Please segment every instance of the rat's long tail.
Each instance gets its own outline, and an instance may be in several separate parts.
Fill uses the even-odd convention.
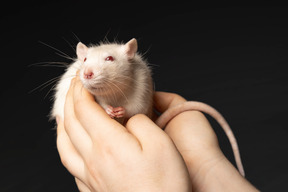
[[[241,159],[237,141],[229,125],[225,119],[217,110],[210,106],[204,103],[200,102],[193,101],[189,101],[171,108],[166,111],[157,119],[156,123],[159,127],[163,128],[167,125],[169,121],[179,114],[185,111],[189,111],[194,110],[200,111],[206,113],[214,118],[222,127],[228,138],[231,144],[234,155],[235,160],[239,171],[244,178],[245,174]]]

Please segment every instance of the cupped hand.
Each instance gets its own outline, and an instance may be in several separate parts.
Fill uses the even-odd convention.
[[[220,149],[216,135],[210,124],[204,115],[198,111],[186,111],[179,114],[171,120],[169,122],[165,127],[165,131],[171,138],[179,151],[183,157],[188,168],[193,189],[193,191],[258,191],[255,187],[250,184],[246,179],[242,177],[233,165],[229,162]],[[167,110],[187,101],[182,97],[173,93],[159,92],[154,93],[154,99],[155,107],[159,112],[163,113]]]
[[[106,113],[95,101],[93,97],[82,85],[79,78],[72,80],[70,88],[66,98],[64,119],[57,118],[58,125],[57,130],[57,146],[62,163],[75,178],[80,191],[134,191],[191,191],[191,187],[189,175],[184,161],[169,136],[147,117],[143,115],[137,115],[129,119],[125,127],[109,117]]]
[[[198,111],[187,111],[180,114],[175,117],[169,122],[165,128],[165,132],[171,137],[177,148],[183,157],[188,167],[193,167],[193,169],[190,169],[190,174],[192,178],[194,177],[202,166],[201,164],[210,163],[213,161],[223,157],[221,151],[219,147],[217,138],[210,124],[204,115],[204,114]],[[184,98],[178,95],[173,93],[161,92],[156,92],[154,95],[155,108],[160,112],[163,113],[168,109],[180,104],[181,104],[187,101]]]

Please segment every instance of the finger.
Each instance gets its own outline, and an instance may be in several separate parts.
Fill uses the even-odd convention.
[[[142,114],[138,114],[129,119],[126,125],[127,130],[133,135],[137,138],[143,150],[145,150],[151,148],[155,148],[155,144],[156,142],[159,147],[159,142],[161,145],[161,141],[166,140],[169,138],[162,129],[159,128],[151,119],[146,116]]]
[[[84,163],[82,159],[78,153],[75,149],[68,136],[65,130],[63,121],[59,118],[57,118],[57,124],[58,122],[57,131],[57,147],[61,161],[64,166],[70,173],[76,177],[80,178],[81,180],[85,178],[84,167]]]
[[[182,103],[186,101],[184,98],[177,94],[165,92],[155,92],[154,97],[155,108],[160,112],[162,113],[168,109],[169,108]]]
[[[95,102],[94,98],[83,86],[79,78],[74,80],[73,100],[74,98],[74,108],[76,117],[92,139],[97,141],[97,140],[101,142],[105,141],[109,139],[114,140],[114,136],[122,132],[127,132],[127,130],[120,124],[116,121],[110,118],[105,111],[100,105]]]
[[[92,148],[92,141],[91,139],[85,130],[77,119],[74,112],[73,92],[74,88],[73,79],[67,94],[64,109],[64,121],[65,129],[72,143],[76,149],[82,157],[86,154],[89,154],[89,152]]]

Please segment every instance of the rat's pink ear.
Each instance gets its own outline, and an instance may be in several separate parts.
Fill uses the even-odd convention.
[[[136,53],[138,48],[137,41],[134,37],[133,39],[132,39],[124,45],[124,49],[126,56],[127,54],[128,59],[133,59],[134,55],[135,57],[135,53]]]
[[[80,42],[77,44],[76,51],[76,53],[79,60],[84,61],[85,58],[87,54],[88,48],[87,46]]]

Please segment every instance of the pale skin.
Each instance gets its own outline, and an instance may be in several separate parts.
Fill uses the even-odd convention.
[[[191,187],[188,170],[182,157],[174,144],[168,135],[153,123],[154,122],[144,115],[137,115],[129,119],[125,127],[109,117],[105,111],[95,102],[93,97],[82,85],[80,79],[74,79],[72,82],[66,98],[64,121],[58,119],[57,147],[63,164],[76,179],[80,191],[99,191],[103,192],[124,191],[130,192],[145,191],[173,191],[186,192],[191,191]]]
[[[207,119],[201,112],[195,111],[188,111],[180,114],[170,121],[165,130],[166,134],[172,139],[185,161],[190,175],[193,191],[202,192],[213,192],[217,191],[226,192],[241,192],[245,191],[250,192],[259,191],[244,178],[241,175],[238,171],[223,154],[219,147],[216,135]],[[160,111],[163,112],[171,107],[186,101],[183,97],[172,93],[156,92],[154,99],[156,104],[156,108]]]
[[[219,148],[217,138],[208,121],[202,113],[195,111],[183,112],[171,120],[164,131],[157,126],[154,122],[144,115],[136,115],[129,119],[125,127],[109,117],[105,111],[95,102],[93,97],[82,85],[80,80],[77,78],[72,80],[70,88],[66,98],[64,120],[57,117],[57,147],[63,164],[71,174],[75,177],[76,183],[80,191],[163,191],[200,191],[259,191],[245,179],[238,172],[225,157]],[[156,92],[154,98],[156,109],[162,112],[174,106],[187,100],[176,94],[160,92]]]

